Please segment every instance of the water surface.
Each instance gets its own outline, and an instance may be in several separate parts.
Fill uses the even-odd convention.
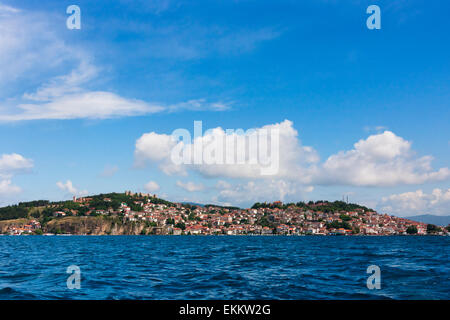
[[[311,236],[295,237],[273,236],[54,236],[0,236],[0,299],[450,299],[449,256],[450,237],[353,237]],[[370,290],[365,286],[368,275],[365,271],[369,265],[378,265],[381,270],[381,290]],[[68,290],[66,283],[68,276],[66,270],[69,265],[78,265],[81,270],[81,289]]]

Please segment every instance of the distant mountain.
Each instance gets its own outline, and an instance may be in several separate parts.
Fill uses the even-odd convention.
[[[442,226],[446,226],[450,224],[450,216],[440,216],[425,214],[427,215],[419,215],[410,217],[406,217],[406,218],[414,221],[437,225]]]
[[[182,205],[186,205],[197,206],[204,207],[204,204],[202,204],[194,202],[181,202]]]

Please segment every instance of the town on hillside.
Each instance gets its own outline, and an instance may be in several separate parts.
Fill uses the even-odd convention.
[[[271,203],[256,203],[250,208],[245,209],[213,205],[199,205],[172,202],[161,199],[154,195],[127,191],[123,193],[112,193],[86,197],[74,198],[70,201],[52,202],[45,200],[20,203],[17,205],[0,208],[0,233],[11,235],[36,235],[71,234],[94,235],[117,235],[121,234],[160,235],[376,235],[380,236],[395,235],[450,235],[450,226],[444,228],[430,224],[426,224],[386,214],[380,214],[366,207],[342,201],[325,201],[289,203],[285,204],[279,201]]]

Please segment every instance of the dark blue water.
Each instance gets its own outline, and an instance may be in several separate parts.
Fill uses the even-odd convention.
[[[51,237],[39,236],[20,237],[2,236],[0,240],[0,299],[446,299],[450,299],[449,256],[450,237],[306,237],[160,236],[55,236]],[[367,277],[366,270],[369,265],[378,265],[381,270],[381,290],[369,290],[366,286]],[[78,265],[81,270],[81,289],[68,290],[66,283],[67,277],[66,269],[69,265]]]

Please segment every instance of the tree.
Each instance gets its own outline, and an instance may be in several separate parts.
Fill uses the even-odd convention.
[[[336,229],[343,228],[349,230],[353,229],[352,228],[350,224],[348,222],[344,221],[340,222],[336,220],[332,221],[334,222],[328,223],[326,224],[326,228],[329,229],[333,228]]]
[[[22,218],[26,218],[28,214],[28,209],[24,207],[16,205],[12,206],[10,206],[2,208],[0,208],[0,220],[5,220]]]
[[[148,221],[145,222],[146,227],[157,227],[157,223],[153,221],[150,222]]]
[[[139,212],[143,211],[143,208],[140,206],[142,205],[136,204],[133,202],[132,201],[129,205],[129,207],[130,207],[132,211]]]
[[[189,213],[188,220],[195,220],[196,216],[194,212],[190,212],[192,213]]]
[[[31,218],[32,217],[37,219],[40,218],[41,214],[39,210],[36,210],[30,213]]]
[[[412,225],[408,227],[406,231],[409,234],[417,234],[418,231],[416,226]]]
[[[186,227],[185,224],[186,223],[180,222],[176,224],[175,227],[180,229],[185,230]]]
[[[427,227],[427,233],[436,233],[440,231],[440,228],[437,226],[432,224],[428,224]]]
[[[269,220],[267,216],[263,216],[255,223],[258,225],[262,225],[260,226],[265,227],[274,228],[275,227],[274,223]]]

